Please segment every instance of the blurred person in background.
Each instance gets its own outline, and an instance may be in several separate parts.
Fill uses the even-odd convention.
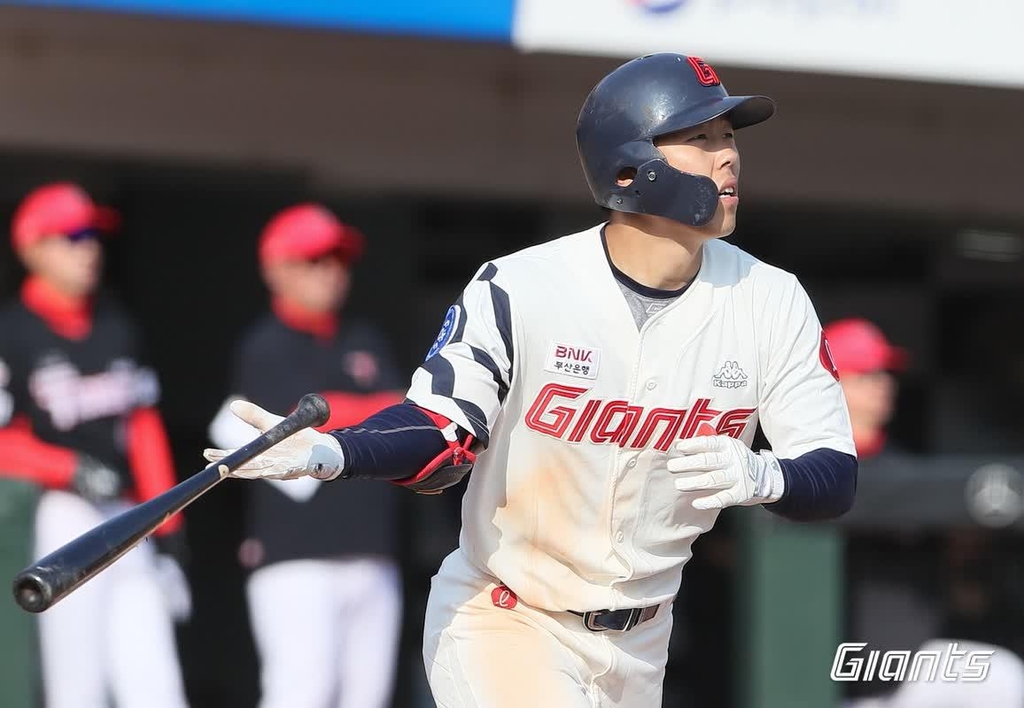
[[[1000,563],[987,550],[982,529],[950,529],[948,533],[924,532],[893,518],[892,523],[876,529],[858,528],[848,537],[846,557],[847,586],[851,596],[847,641],[867,642],[868,649],[947,652],[952,641],[963,651],[994,650],[988,679],[981,683],[962,683],[910,681],[903,684],[880,680],[846,685],[856,708],[953,708],[1024,707],[1024,664],[1006,641],[1015,630],[1009,620],[1020,613],[1011,611],[1004,602],[993,608],[992,584],[983,582]],[[825,332],[847,401],[860,464],[859,493],[849,516],[856,517],[861,506],[872,503],[873,493],[862,493],[883,477],[902,469],[927,473],[927,459],[912,455],[890,440],[887,432],[896,408],[899,375],[907,369],[908,353],[891,343],[877,325],[863,318],[849,318],[827,324]],[[983,625],[979,617],[992,617],[992,610],[1008,622]],[[989,572],[980,572],[988,560]]]
[[[912,650],[937,634],[941,621],[939,582],[939,549],[934,536],[908,530],[896,532],[886,528],[868,530],[858,529],[847,539],[846,570],[850,592],[849,641],[867,641],[871,647],[883,650],[898,649]],[[907,453],[889,439],[888,428],[894,415],[898,393],[898,376],[908,365],[908,352],[891,343],[877,325],[863,318],[849,318],[827,324],[825,332],[847,401],[860,465],[859,488],[870,487],[874,478],[885,474],[885,464]],[[853,695],[871,695],[891,690],[891,683],[875,682],[850,686]],[[862,494],[857,496],[851,515],[867,502]]]
[[[175,485],[172,455],[157,405],[159,390],[156,374],[143,366],[139,338],[129,317],[107,294],[99,292],[103,261],[100,233],[116,226],[117,214],[97,206],[77,184],[53,183],[34,190],[19,205],[12,223],[13,247],[28,271],[19,300],[0,310],[0,468],[2,474],[36,483],[44,490],[36,509],[34,556],[39,558],[136,503],[147,500]],[[118,708],[178,708],[186,705],[172,619],[184,620],[190,612],[190,590],[177,560],[183,551],[182,518],[176,515],[159,528],[156,544],[143,544],[39,618],[43,687],[48,708],[104,708],[111,697]]]
[[[868,459],[876,457],[887,449],[887,430],[894,413],[898,388],[895,375],[904,371],[908,360],[907,351],[891,344],[877,326],[865,319],[851,318],[830,323],[824,330],[840,376],[840,380],[849,408],[858,457]]]
[[[247,587],[250,615],[261,666],[262,708],[376,708],[391,704],[401,622],[402,588],[397,558],[397,494],[388,484],[330,485],[309,477],[287,481],[265,480],[247,490],[247,532],[239,553],[241,563],[252,572]],[[271,310],[245,333],[238,345],[231,375],[231,394],[209,427],[210,440],[220,447],[239,447],[259,434],[231,414],[228,407],[232,400],[245,399],[274,410],[290,410],[304,393],[319,392],[329,401],[332,416],[322,430],[347,426],[402,400],[400,377],[383,337],[369,324],[341,320],[340,314],[349,292],[351,269],[364,250],[364,236],[320,205],[304,203],[284,210],[270,221],[261,235],[259,254],[263,278],[271,294]]]

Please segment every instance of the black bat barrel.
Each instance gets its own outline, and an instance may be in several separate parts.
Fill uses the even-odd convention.
[[[13,593],[16,601],[26,611],[37,613],[45,611],[112,564],[152,533],[168,519],[215,486],[232,471],[302,429],[324,425],[331,412],[325,400],[317,394],[308,394],[301,399],[295,410],[274,427],[229,455],[156,497],[113,517],[46,556],[18,574],[13,583]]]

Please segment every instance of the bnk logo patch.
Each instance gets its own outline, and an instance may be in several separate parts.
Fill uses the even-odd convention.
[[[597,378],[600,361],[600,350],[588,347],[551,342],[545,362],[544,370],[553,373],[557,373],[592,380]]]

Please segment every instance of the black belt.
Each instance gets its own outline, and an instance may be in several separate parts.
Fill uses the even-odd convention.
[[[602,610],[583,612],[569,611],[573,614],[583,618],[583,624],[589,630],[595,632],[610,631],[629,631],[638,625],[655,617],[662,605],[653,605],[648,607],[616,610]]]

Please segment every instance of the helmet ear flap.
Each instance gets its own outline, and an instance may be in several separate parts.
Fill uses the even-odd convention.
[[[691,226],[702,226],[712,219],[718,207],[718,187],[710,177],[682,172],[674,168],[660,157],[645,162],[632,172],[633,180],[625,184],[618,183],[609,191],[603,205],[617,211],[663,216]]]

